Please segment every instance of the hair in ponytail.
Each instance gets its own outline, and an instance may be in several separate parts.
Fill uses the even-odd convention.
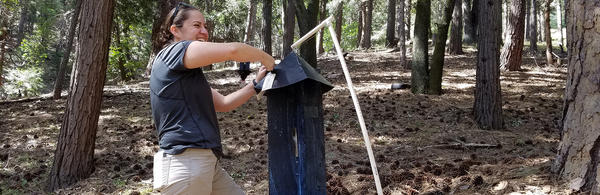
[[[188,19],[188,12],[194,10],[200,11],[196,7],[183,3],[179,3],[176,7],[172,9],[166,17],[161,26],[160,34],[158,42],[163,48],[169,44],[173,41],[173,35],[170,31],[171,24],[177,27],[182,27],[184,22],[184,21]],[[177,12],[175,17],[172,16],[177,9]]]

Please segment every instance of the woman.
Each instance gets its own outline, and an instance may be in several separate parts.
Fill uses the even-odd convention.
[[[158,133],[160,150],[154,155],[154,188],[164,194],[245,194],[233,180],[217,163],[222,153],[220,134],[215,111],[224,112],[232,110],[243,104],[256,94],[254,87],[256,80],[260,80],[264,77],[267,70],[272,70],[274,65],[274,59],[259,49],[240,43],[207,43],[208,33],[205,26],[206,22],[204,16],[198,9],[180,2],[169,14],[163,26],[168,32],[163,40],[170,43],[161,50],[154,61],[150,81],[152,113]],[[263,65],[257,73],[255,80],[229,95],[225,96],[210,87],[200,67],[227,60],[242,62],[259,62]]]

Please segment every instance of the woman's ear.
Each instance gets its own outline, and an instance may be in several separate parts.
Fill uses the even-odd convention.
[[[175,36],[177,33],[178,35],[178,29],[175,25],[171,25],[169,29],[169,30],[171,33],[172,34]]]

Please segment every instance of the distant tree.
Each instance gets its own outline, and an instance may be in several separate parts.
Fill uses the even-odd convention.
[[[526,0],[510,0],[510,5],[511,5],[506,33],[505,42],[501,52],[500,63],[500,68],[503,70],[516,71],[521,69],[523,45],[524,43],[524,34],[525,14]]]
[[[68,186],[91,175],[94,170],[94,155],[95,141],[102,98],[103,89],[107,66],[114,4],[113,0],[98,1],[92,0],[82,0],[80,21],[79,36],[86,37],[78,40],[79,55],[74,70],[75,76],[71,85],[72,89],[68,98],[63,121],[58,139],[53,165],[48,180],[47,190],[51,191]]]
[[[536,53],[537,53],[537,39],[537,17],[536,0],[530,0],[530,15],[528,27],[529,31],[529,36],[530,48],[531,52]]]
[[[263,0],[263,9],[262,7],[263,15],[263,19],[262,38],[264,47],[263,50],[270,55],[272,55],[272,42],[271,38],[272,32],[272,0]]]
[[[327,14],[328,13],[327,8],[327,0],[321,0],[320,2],[319,23],[323,21],[328,17]],[[317,49],[317,54],[320,54],[324,52],[323,43],[323,36],[326,29],[324,29],[317,32],[318,36],[317,42],[317,46],[316,51]]]
[[[546,46],[546,52],[547,64],[550,65],[554,63],[553,61],[552,50],[552,40],[550,28],[550,18],[551,6],[552,0],[544,0],[544,31]]]
[[[282,59],[288,55],[292,50],[291,46],[293,43],[295,27],[295,1],[297,0],[283,0],[283,11],[284,9],[283,18],[283,37],[282,44],[283,42],[282,51],[283,49],[281,59],[282,57]]]
[[[405,1],[403,0],[398,0],[397,12],[396,17],[397,15],[397,32],[399,40],[397,44],[400,51],[400,65],[404,67],[404,68],[408,68],[408,64],[406,61],[406,40],[405,19]]]
[[[412,36],[411,30],[412,24],[411,26],[412,18],[412,0],[406,0],[406,5],[405,9],[406,19],[405,21],[406,25],[406,40],[411,40],[411,34]]]
[[[558,147],[558,151],[551,170],[561,179],[569,183],[574,192],[585,194],[600,194],[597,180],[600,176],[598,170],[598,157],[600,150],[600,118],[600,114],[598,114],[600,91],[598,87],[598,75],[600,75],[600,55],[598,55],[600,44],[594,44],[600,37],[600,26],[590,21],[597,20],[598,16],[591,16],[590,13],[599,13],[598,1],[580,0],[573,0],[566,3],[567,32],[568,50],[568,67],[561,124],[561,139]]]
[[[251,44],[254,45],[250,42],[252,42],[254,34],[254,32],[256,9],[258,1],[259,0],[247,0],[249,1],[248,4],[249,10],[247,16],[246,25],[246,29],[244,38],[243,42],[247,44]]]
[[[364,17],[366,10],[366,6],[365,2],[361,1],[360,0],[359,7],[358,19],[357,36],[357,47],[360,47],[362,36],[363,38],[363,23]]]
[[[434,50],[431,61],[431,66],[429,80],[429,87],[428,94],[441,95],[442,91],[441,87],[444,61],[446,42],[448,35],[448,29],[450,25],[450,21],[452,20],[453,10],[455,10],[455,0],[451,0],[444,0],[445,8],[444,7],[441,23],[435,25],[438,27],[438,36],[436,36],[436,42],[435,40]],[[462,0],[456,0],[457,2]]]
[[[478,28],[479,33],[476,78],[475,101],[473,106],[475,119],[479,127],[483,129],[503,129],[502,108],[502,100],[499,69],[499,33],[501,26],[501,3],[496,0],[480,0],[479,5],[479,13],[485,13],[487,17],[479,17]]]
[[[300,36],[304,36],[317,25],[317,19],[319,11],[319,0],[310,0],[306,6],[305,5],[304,0],[295,0],[295,6],[297,23],[299,28]],[[303,43],[300,48],[300,55],[311,65],[317,67],[316,44],[316,40],[314,36]]]
[[[390,48],[392,47],[396,47],[395,35],[396,31],[396,21],[395,23],[396,17],[396,0],[388,0],[387,18],[386,39],[386,47]]]
[[[415,24],[420,24],[414,26],[413,49],[413,57],[411,69],[411,86],[412,93],[417,94],[422,94],[428,92],[429,76],[429,65],[428,58],[429,60],[428,49],[428,42],[430,25],[431,7],[431,0],[416,0],[416,11]]]
[[[340,42],[342,38],[341,35],[342,30],[343,22],[344,1],[341,0],[337,2],[337,3],[335,11],[335,31],[338,38],[339,39]]]
[[[463,10],[465,10],[464,15],[464,42],[467,44],[472,44],[477,42],[477,35],[478,5],[480,0],[464,0],[465,5],[464,6]]]
[[[58,99],[61,97],[61,93],[63,88],[64,79],[66,71],[66,67],[69,61],[69,59],[72,49],[73,39],[74,39],[80,11],[81,5],[81,0],[74,0],[75,7],[74,9],[74,13],[72,17],[69,25],[69,29],[67,37],[67,43],[65,46],[65,52],[61,60],[58,70],[54,86],[53,97],[54,99]]]
[[[456,0],[454,6],[454,10],[452,15],[452,19],[449,44],[448,47],[448,53],[453,54],[462,54],[463,52],[462,48],[463,38],[463,17],[462,10],[463,12],[462,4],[463,0]]]
[[[362,35],[360,43],[360,47],[364,49],[368,49],[371,48],[371,42],[372,28],[373,0],[361,0],[364,4],[363,8],[364,8],[363,14],[362,27]]]
[[[559,32],[560,37],[559,40],[559,46],[562,54],[563,52],[564,54],[564,36],[562,28],[563,24],[562,22],[563,18],[561,6],[561,1],[559,0],[557,0],[555,4],[556,6],[556,19],[557,25]]]

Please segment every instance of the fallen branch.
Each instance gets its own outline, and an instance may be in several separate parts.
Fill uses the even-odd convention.
[[[421,150],[429,148],[436,148],[455,149],[468,149],[487,148],[501,148],[501,145],[499,144],[486,144],[470,143],[466,143],[454,142],[456,143],[443,144],[426,146],[418,149]]]

